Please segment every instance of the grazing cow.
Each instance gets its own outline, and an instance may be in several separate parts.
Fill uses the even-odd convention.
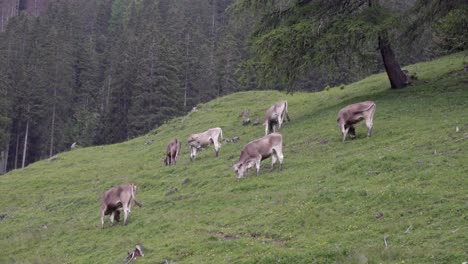
[[[119,210],[123,210],[124,214],[124,224],[126,224],[128,216],[131,210],[131,206],[132,200],[137,206],[141,207],[142,205],[135,198],[137,186],[133,184],[126,184],[114,187],[105,192],[102,198],[101,205],[101,230],[104,226],[104,215],[110,215],[110,218],[112,225],[116,217],[118,222],[120,214]]]
[[[265,121],[264,126],[265,124],[265,136],[266,134],[267,136],[270,131],[275,132],[280,129],[283,122],[284,122],[285,118],[285,116],[289,122],[290,120],[288,113],[288,103],[285,99],[285,101],[281,101],[271,106],[266,112]]]
[[[283,148],[282,139],[282,135],[278,133],[272,133],[261,138],[253,141],[245,145],[241,151],[239,160],[233,167],[236,173],[237,179],[242,178],[249,168],[256,166],[256,174],[258,177],[261,161],[267,158],[272,157],[272,162],[271,171],[272,171],[277,160],[280,162],[279,171],[283,170],[282,169],[283,159],[282,146]]]
[[[181,146],[181,142],[176,139],[175,139],[168,143],[166,152],[166,156],[164,160],[164,163],[166,166],[176,164],[180,150]]]
[[[220,136],[223,140],[222,129],[218,127],[216,128],[211,128],[204,132],[196,134],[193,134],[188,137],[188,143],[191,149],[190,159],[191,158],[192,162],[195,158],[198,150],[202,148],[206,148],[212,144],[214,144],[215,152],[215,156],[218,157],[221,145],[218,141],[218,140]]]
[[[367,136],[370,137],[373,124],[373,118],[376,108],[376,104],[371,101],[367,101],[349,105],[340,110],[338,114],[337,122],[340,129],[343,137],[341,142],[344,142],[349,132],[351,139],[355,139],[355,130],[354,125],[364,119],[367,127]]]

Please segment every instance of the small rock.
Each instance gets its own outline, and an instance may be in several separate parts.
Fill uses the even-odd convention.
[[[235,137],[233,137],[231,141],[234,143],[240,140],[241,139],[237,136]]]
[[[243,126],[247,125],[251,123],[251,120],[249,118],[245,118],[247,119],[244,119],[242,124]]]
[[[375,218],[380,220],[384,218],[384,216],[383,212],[380,212],[376,214],[375,217]]]
[[[242,111],[239,115],[239,117],[245,118],[246,117],[250,114],[249,113],[248,111]]]
[[[182,181],[182,185],[186,185],[192,182],[191,181],[189,178],[187,178]]]
[[[172,188],[168,193],[167,191],[166,195],[170,195],[175,193],[179,191],[178,190],[177,188]]]
[[[253,123],[252,125],[255,126],[260,125],[260,120],[257,118]]]

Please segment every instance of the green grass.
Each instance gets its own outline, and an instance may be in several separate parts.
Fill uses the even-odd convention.
[[[463,54],[455,54],[438,60],[407,67],[410,72],[415,71],[419,79],[415,85],[401,90],[390,90],[385,74],[373,75],[359,82],[318,93],[297,93],[291,95],[270,91],[243,92],[220,98],[198,107],[199,112],[175,119],[145,136],[120,144],[79,149],[60,154],[55,162],[42,161],[0,177],[0,215],[8,214],[0,223],[0,263],[123,263],[127,253],[138,243],[142,244],[146,254],[137,263],[211,263],[461,263],[468,260],[468,139],[458,140],[468,134],[468,74],[463,71]],[[237,115],[243,110],[250,110],[250,119],[263,118],[265,111],[273,102],[288,99],[291,119],[282,129],[284,140],[284,168],[282,172],[268,172],[271,160],[265,160],[258,178],[252,170],[243,180],[236,180],[231,165],[235,163],[244,144],[263,135],[263,126],[241,126],[242,121]],[[102,193],[110,187],[127,182],[137,183],[139,190],[137,197],[143,204],[142,208],[133,207],[128,226],[117,225],[100,230],[99,204]],[[342,144],[336,121],[337,112],[346,104],[372,99],[377,105],[372,138],[365,138],[365,124],[357,125],[358,139]],[[225,138],[240,137],[239,143],[223,144],[219,157],[215,159],[213,149],[202,151],[195,162],[190,162],[186,139],[189,134],[216,126],[222,127]],[[162,161],[167,142],[175,136],[184,142],[180,159],[176,166],[164,167]],[[384,247],[383,235],[388,234],[388,248]],[[377,213],[383,213],[383,218],[377,219]],[[167,194],[173,188],[179,192]]]

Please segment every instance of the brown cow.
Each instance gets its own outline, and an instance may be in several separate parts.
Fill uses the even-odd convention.
[[[288,113],[288,103],[285,99],[285,101],[281,101],[271,106],[266,112],[265,121],[264,126],[265,124],[265,136],[266,134],[267,136],[270,131],[275,132],[280,129],[283,122],[284,122],[285,118],[285,116],[289,122],[290,120]]]
[[[176,139],[175,139],[168,143],[166,152],[166,156],[164,160],[164,163],[166,166],[176,164],[180,150],[181,146],[181,142]]]
[[[214,144],[215,152],[215,156],[218,157],[221,145],[218,141],[219,138],[223,139],[222,130],[222,129],[218,127],[216,128],[211,128],[204,132],[196,134],[193,134],[188,137],[188,143],[191,149],[191,153],[190,156],[191,160],[194,160],[199,149],[208,147],[212,144]]]
[[[373,124],[373,118],[376,108],[376,104],[372,101],[367,101],[349,105],[341,109],[338,114],[337,122],[340,129],[343,135],[342,142],[344,142],[349,132],[351,139],[355,139],[355,130],[354,125],[359,122],[365,119],[365,121],[367,128],[367,136],[370,137]]]
[[[137,186],[133,184],[126,184],[114,187],[105,192],[102,198],[101,203],[101,230],[104,226],[104,215],[110,215],[110,218],[112,225],[116,216],[118,222],[120,214],[119,210],[123,210],[124,214],[124,224],[126,224],[128,216],[131,210],[131,206],[132,200],[137,206],[141,207],[142,205],[135,198]]]
[[[280,162],[279,169],[280,172],[282,169],[283,159],[282,146],[283,148],[282,139],[282,135],[278,133],[272,133],[261,138],[253,141],[245,145],[241,151],[239,160],[233,167],[236,173],[237,179],[242,178],[249,168],[256,166],[256,174],[258,177],[261,161],[267,158],[272,157],[272,164],[271,169],[272,171],[277,160]]]

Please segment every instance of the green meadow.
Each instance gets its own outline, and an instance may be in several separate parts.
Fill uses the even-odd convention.
[[[125,263],[126,254],[140,242],[146,254],[137,263],[461,263],[468,260],[468,73],[462,70],[468,58],[460,53],[432,61],[404,67],[417,78],[412,86],[399,90],[391,90],[385,73],[373,75],[358,82],[317,93],[301,93],[287,94],[275,91],[254,91],[235,93],[198,106],[198,111],[172,120],[148,134],[119,144],[75,149],[58,155],[55,161],[44,160],[0,176],[0,263]],[[250,120],[263,119],[265,111],[271,104],[284,99],[288,100],[291,120],[282,127],[284,146],[284,166],[282,172],[269,172],[271,159],[264,160],[258,178],[252,169],[244,179],[236,180],[232,166],[238,159],[243,145],[264,135],[264,126],[243,126],[239,113],[248,109]],[[104,230],[100,229],[100,198],[103,192],[115,185],[134,182],[138,187],[137,199],[143,204],[142,208],[133,207],[127,225],[117,224],[112,227],[107,217]],[[343,142],[336,121],[337,112],[348,104],[371,99],[377,104],[372,137],[366,138],[365,123],[356,125],[357,139]],[[186,141],[188,135],[218,126],[223,129],[224,138],[240,137],[237,143],[222,143],[219,158],[215,157],[213,147],[202,151],[192,163]],[[175,137],[184,142],[177,166],[164,167],[163,160],[167,143]]]

